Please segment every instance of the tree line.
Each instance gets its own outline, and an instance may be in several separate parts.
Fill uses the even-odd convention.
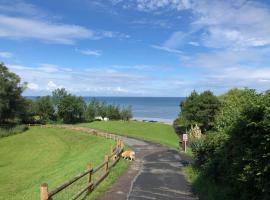
[[[73,123],[89,121],[93,121],[97,117],[101,116],[102,118],[106,117],[112,120],[129,120],[132,116],[132,110],[130,106],[121,108],[118,106],[101,102],[94,98],[91,101],[88,105],[87,105],[82,97],[73,95],[69,93],[63,88],[54,90],[51,96],[46,96],[38,97],[34,100],[22,96],[23,91],[27,88],[27,83],[21,83],[20,77],[14,73],[9,71],[7,67],[2,62],[0,65],[0,124],[23,123]]]
[[[194,154],[195,161],[194,168],[199,171],[199,176],[197,182],[211,182],[213,186],[219,187],[217,194],[212,199],[266,199],[270,199],[270,107],[270,90],[260,93],[255,90],[254,89],[233,89],[222,95],[216,97],[211,91],[205,91],[200,94],[195,91],[192,92],[180,106],[181,110],[180,114],[175,124],[187,130],[194,124],[198,124],[202,130],[203,136],[200,138],[191,138],[190,145]],[[208,187],[207,191],[212,191]]]

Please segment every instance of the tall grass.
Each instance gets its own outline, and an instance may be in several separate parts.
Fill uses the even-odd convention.
[[[202,174],[202,173],[199,169],[192,165],[188,165],[183,168],[182,171],[187,180],[192,186],[193,190],[198,196],[200,200],[214,200],[225,199],[227,188],[229,186],[222,186],[217,184],[210,178]]]
[[[16,126],[12,125],[14,126],[9,125],[11,126],[6,126],[0,127],[0,138],[5,137],[6,137],[17,134],[21,133],[27,130],[28,130],[28,126],[24,125],[14,125]]]

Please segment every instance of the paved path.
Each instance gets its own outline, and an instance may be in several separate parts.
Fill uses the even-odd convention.
[[[125,143],[135,150],[136,154],[136,160],[132,162],[128,170],[116,182],[109,191],[98,200],[122,200],[126,199],[133,200],[138,200],[147,199],[151,200],[160,199],[173,200],[177,199],[182,200],[195,200],[199,199],[191,193],[191,187],[189,186],[181,172],[181,168],[185,163],[187,158],[185,158],[176,151],[157,144],[152,143],[130,138],[122,137]]]

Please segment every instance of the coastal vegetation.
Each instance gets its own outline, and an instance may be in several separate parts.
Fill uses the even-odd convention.
[[[137,138],[162,144],[169,147],[174,148],[178,148],[178,138],[174,131],[173,127],[170,125],[161,123],[133,121],[110,121],[106,122],[102,121],[94,121],[96,122],[78,124],[78,126],[81,126],[88,127],[109,132],[121,135]]]
[[[94,121],[97,117],[106,118],[112,120],[129,120],[132,116],[132,107],[122,108],[116,105],[107,104],[106,102],[100,102],[94,98],[92,98],[91,102],[87,105],[82,97],[73,95],[69,93],[63,88],[54,90],[51,96],[46,96],[38,97],[33,100],[22,96],[22,92],[27,88],[27,83],[21,83],[20,77],[14,73],[9,71],[7,67],[1,62],[0,67],[0,124],[2,128],[0,131],[0,136],[7,136],[21,131],[16,131],[20,128],[15,128],[17,124],[56,123],[74,123]],[[13,127],[8,129],[4,127]]]
[[[114,145],[114,141],[92,136],[87,134],[64,129],[32,127],[24,133],[4,138],[0,140],[0,199],[39,199],[39,192],[38,188],[41,183],[46,182],[53,188],[81,172],[85,170],[88,163],[91,163],[94,167],[103,162],[104,156],[106,154],[110,151],[110,145]],[[108,188],[111,183],[127,168],[128,163],[120,160],[119,164],[110,175],[110,179],[105,179],[103,183],[97,189],[93,195],[96,196]]]
[[[198,124],[204,132],[202,138],[191,138],[190,145],[193,152],[195,161],[194,165],[187,167],[184,171],[187,177],[191,180],[201,199],[269,199],[270,195],[269,191],[270,183],[269,177],[270,173],[270,165],[269,161],[270,157],[270,91],[260,93],[250,89],[232,89],[226,93],[215,98],[215,106],[212,105],[213,101],[209,101],[209,106],[200,106],[201,102],[193,100],[199,96],[195,92],[192,93],[180,107],[188,105],[188,112],[186,107],[179,119],[174,123],[189,129],[192,124]],[[199,107],[202,113],[208,113],[208,119],[209,125],[207,126],[192,112]]]

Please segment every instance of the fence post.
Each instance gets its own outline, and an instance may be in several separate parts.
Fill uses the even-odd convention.
[[[42,185],[41,183],[40,190],[40,199],[43,200],[48,200],[48,184],[47,183],[43,183]]]
[[[90,184],[92,180],[91,181],[92,177],[92,171],[89,172],[88,180],[88,184]],[[87,166],[87,170],[92,170],[93,169],[91,164],[88,164]],[[88,188],[88,193],[90,193],[92,189],[92,186]]]
[[[105,155],[105,163],[106,161],[105,168],[105,172],[107,172],[109,168],[109,156],[107,155]]]

